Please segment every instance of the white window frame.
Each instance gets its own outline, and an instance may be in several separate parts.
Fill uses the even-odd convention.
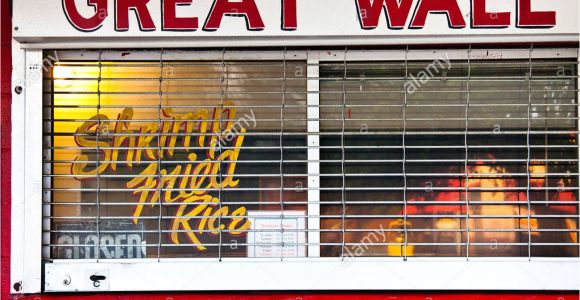
[[[580,258],[421,258],[417,257],[399,258],[320,258],[318,246],[309,246],[309,258],[260,259],[249,258],[196,259],[70,260],[54,260],[43,265],[42,259],[43,229],[42,192],[42,96],[42,68],[45,64],[42,49],[22,49],[15,41],[14,56],[13,86],[24,86],[24,93],[13,92],[12,117],[12,208],[11,293],[95,291],[166,291],[337,290],[580,290]],[[345,51],[304,51],[288,51],[284,56],[287,60],[302,60],[307,62],[307,98],[308,132],[316,134],[319,130],[319,64],[323,62],[350,61],[394,61],[435,59],[447,53],[451,59],[468,59],[468,52],[464,50],[382,50],[365,51],[361,50]],[[309,185],[314,188],[308,190],[309,215],[319,215],[320,181],[319,176],[319,136],[308,136],[308,156]],[[469,51],[470,59],[499,59],[530,58],[530,49],[486,50]],[[221,60],[223,53],[219,51],[167,51],[162,55],[169,60]],[[226,51],[224,59],[229,60],[270,60],[283,59],[280,51]],[[555,48],[533,50],[531,58],[579,58],[578,49]],[[98,60],[99,52],[89,51],[63,52],[60,59]],[[310,217],[308,238],[310,242],[319,242],[319,219]],[[133,51],[129,59],[158,59],[153,52]],[[95,287],[89,277],[96,274],[107,277],[99,286]],[[115,59],[121,53],[116,51],[104,51],[102,60]]]

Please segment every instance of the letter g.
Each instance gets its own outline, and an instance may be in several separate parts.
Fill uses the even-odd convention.
[[[75,0],[62,0],[63,8],[65,14],[70,23],[74,26],[77,30],[85,32],[91,32],[99,29],[102,25],[103,21],[107,18],[108,14],[108,5],[107,0],[87,0],[87,5],[92,7],[96,10],[93,16],[89,18],[87,18],[80,14],[75,3]]]

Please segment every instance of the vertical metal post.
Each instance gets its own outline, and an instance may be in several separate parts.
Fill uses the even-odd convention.
[[[402,252],[404,262],[407,260],[408,236],[407,220],[408,216],[407,193],[407,184],[406,163],[407,159],[406,154],[406,145],[407,123],[407,104],[408,98],[406,84],[407,84],[409,71],[408,66],[408,62],[409,46],[407,46],[405,52],[405,72],[403,89],[404,91],[403,116],[402,114],[403,125],[402,140],[403,158],[402,162],[403,184],[403,199],[404,203],[403,212],[403,233],[404,237],[403,246],[403,250]]]
[[[531,162],[531,116],[532,94],[532,88],[533,66],[532,61],[533,47],[533,43],[530,48],[529,55],[529,66],[528,89],[528,95],[527,118],[527,135],[526,139],[527,143],[527,158],[526,163],[527,185],[526,191],[527,209],[528,250],[528,259],[531,260],[531,211],[530,186],[531,172],[530,168]],[[519,216],[518,219],[519,222]]]
[[[472,46],[470,43],[468,50],[467,56],[468,68],[468,72],[466,85],[467,97],[466,95],[465,116],[465,133],[464,137],[465,153],[465,162],[464,166],[465,178],[465,201],[466,207],[465,214],[466,242],[466,259],[469,260],[470,258],[470,227],[469,223],[470,219],[469,192],[470,191],[469,186],[469,138],[469,113],[471,96],[470,93],[471,65],[471,58]]]
[[[160,63],[159,92],[158,123],[158,133],[157,137],[158,139],[157,145],[158,150],[157,171],[157,185],[158,195],[157,204],[159,208],[158,223],[158,234],[157,255],[157,259],[159,263],[161,257],[162,231],[163,209],[163,190],[161,170],[161,165],[162,163],[161,158],[163,151],[161,143],[161,137],[163,130],[162,125],[163,97],[163,89],[162,91],[163,83],[164,62],[163,60],[164,50],[161,48],[160,59],[159,61]]]
[[[344,71],[342,83],[342,95],[341,118],[342,122],[341,141],[341,145],[342,159],[341,163],[342,183],[342,191],[341,195],[342,209],[342,238],[341,257],[344,262],[345,255],[346,240],[345,236],[346,232],[345,228],[346,210],[346,180],[345,157],[345,120],[346,98],[346,92],[347,70],[347,58],[348,48],[345,48],[344,53]]]
[[[22,150],[23,157],[13,149],[13,159],[23,165],[13,165],[13,172],[22,172],[22,179],[13,175],[12,213],[23,219],[19,220],[13,219],[14,232],[12,232],[11,239],[14,245],[12,249],[22,253],[10,252],[15,256],[13,261],[18,263],[11,266],[16,269],[12,274],[12,283],[20,283],[21,290],[15,291],[26,294],[37,293],[41,291],[42,275],[42,167],[42,116],[43,82],[42,78],[43,54],[41,50],[25,50],[24,55],[25,77],[23,107],[18,103],[14,102],[14,112],[23,114],[13,114],[14,122],[22,121],[24,130],[19,137],[13,132],[13,144]],[[13,93],[14,99],[23,99],[18,95]],[[18,189],[18,183],[22,184],[22,190]],[[18,126],[13,126],[13,130],[18,131]],[[11,284],[13,291],[15,284]],[[18,139],[24,140],[22,144]]]
[[[319,53],[317,50],[308,52],[306,77],[307,79],[307,148],[308,164],[307,168],[308,174],[307,190],[308,196],[308,257],[320,257],[320,180],[320,108]]]
[[[280,242],[281,246],[280,251],[280,258],[282,262],[284,255],[284,248],[285,244],[284,239],[284,176],[283,164],[284,160],[284,147],[283,143],[285,130],[284,129],[284,109],[285,105],[286,83],[286,53],[287,51],[285,47],[283,55],[283,71],[282,92],[282,96],[280,110],[280,126],[281,124],[280,133],[280,137],[279,141],[280,145],[280,160],[279,164],[280,172],[280,191],[279,195],[280,207]]]
[[[101,105],[101,92],[102,70],[102,48],[99,52],[99,59],[98,63],[99,67],[98,79],[97,92],[97,116],[96,139],[96,174],[97,178],[96,201],[97,208],[96,225],[97,236],[96,251],[96,257],[98,263],[100,259],[101,245],[100,223],[101,219],[100,191],[101,187],[100,172],[99,173],[100,165],[100,143],[101,117],[100,113]]]
[[[580,118],[579,114],[580,110],[580,78],[579,74],[580,68],[580,48],[577,51],[577,62],[574,75],[576,76],[576,84],[575,88],[577,92],[576,99],[577,106],[575,111],[577,120],[576,121],[576,129],[577,133],[576,134],[577,146],[580,146],[578,138],[578,131],[580,128]],[[576,212],[578,215],[575,231],[576,236],[577,240],[580,236],[579,225],[580,227],[580,216],[579,209],[577,206]],[[580,163],[577,163],[576,167],[576,174],[580,174]],[[578,189],[576,195],[580,194],[580,180],[578,180]],[[580,147],[578,147],[578,154],[577,158],[580,158]],[[577,248],[580,254],[580,242]]]
[[[223,208],[222,207],[222,192],[223,186],[222,169],[223,159],[222,155],[223,151],[222,146],[222,134],[224,129],[222,129],[224,106],[225,99],[227,96],[229,80],[228,71],[225,61],[225,56],[226,50],[225,47],[222,51],[222,79],[220,105],[220,110],[218,128],[217,137],[217,141],[219,149],[219,153],[218,157],[219,163],[218,167],[219,181],[218,202],[219,206],[218,223],[219,239],[218,254],[218,258],[221,263],[223,258],[222,249],[223,240],[222,219]],[[232,117],[230,113],[228,115],[228,119]]]
[[[43,135],[43,142],[47,143],[51,148],[43,150],[45,154],[44,160],[47,162],[43,164],[43,168],[46,174],[53,174],[55,169],[54,156],[55,158],[55,97],[54,68],[58,63],[57,59],[52,66],[50,74],[50,108],[46,110],[50,112],[50,122],[49,126],[50,137],[46,140]],[[43,221],[43,258],[51,258],[51,238],[52,234],[51,230],[52,226],[52,220],[49,218],[45,218]],[[43,218],[52,216],[53,190],[48,191],[43,191]],[[50,178],[43,178],[43,186],[46,182],[48,184],[48,188],[52,189],[55,185],[55,179],[52,175]],[[45,120],[48,116],[44,116]]]

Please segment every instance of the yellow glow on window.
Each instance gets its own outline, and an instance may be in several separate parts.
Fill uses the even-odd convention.
[[[76,77],[75,76],[75,72],[72,67],[64,66],[55,66],[53,70],[53,78],[59,80]]]
[[[76,74],[72,67],[62,66],[55,66],[53,69],[53,73],[54,85],[55,89],[65,89],[71,87],[73,82],[69,78],[73,78],[77,75]]]

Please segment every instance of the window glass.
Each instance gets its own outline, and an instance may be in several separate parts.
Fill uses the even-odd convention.
[[[307,62],[297,61],[73,61],[59,62],[44,75],[44,222],[46,259],[221,258],[235,257],[274,258],[309,257],[308,248],[319,246],[323,257],[393,257],[538,256],[555,257],[578,256],[578,158],[576,62],[563,60],[451,60],[446,56],[433,61],[345,62],[320,63],[320,78],[307,78]],[[319,119],[307,119],[307,81],[320,80],[320,107]],[[320,230],[314,228],[310,235],[320,234],[320,243],[308,241],[309,217],[308,206],[320,204]],[[320,164],[320,189],[308,186],[308,164]],[[307,147],[308,136],[320,136],[320,148]],[[319,121],[320,132],[308,125]]]
[[[242,257],[306,257],[305,238],[306,194],[306,95],[305,64],[301,62],[163,62],[109,62],[61,62],[53,68],[45,87],[45,203],[50,212],[50,258],[82,259],[87,258]],[[280,248],[282,227],[289,232],[283,235],[286,246]],[[288,216],[282,223],[281,212]]]
[[[578,256],[578,250],[578,188],[576,74],[574,62],[513,60],[491,61],[453,61],[443,57],[433,61],[417,62],[347,62],[323,64],[321,68],[321,147],[322,256]]]

